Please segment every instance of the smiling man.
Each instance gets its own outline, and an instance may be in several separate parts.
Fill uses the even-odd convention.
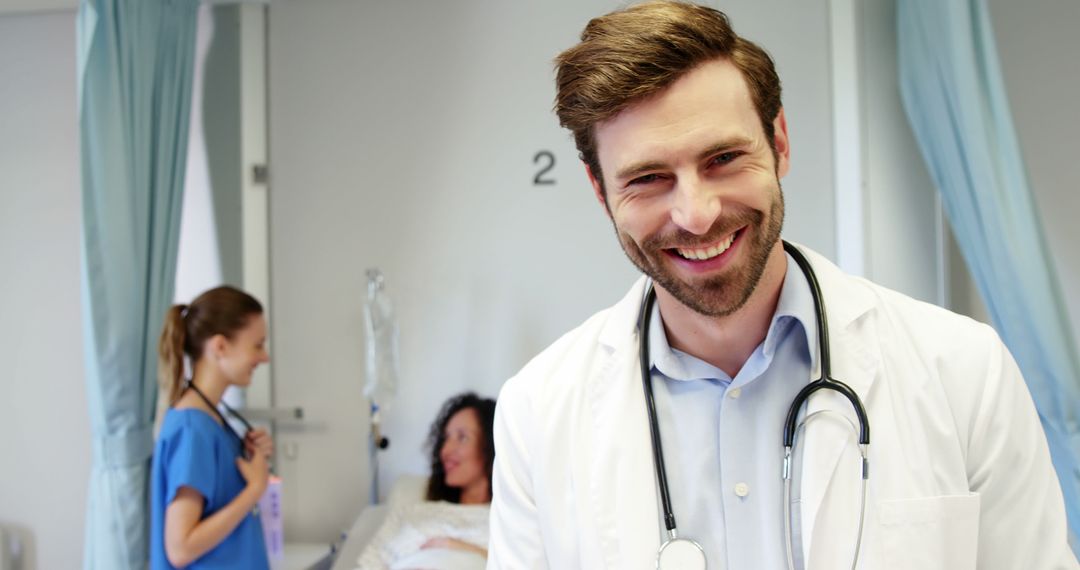
[[[645,275],[617,305],[597,314],[544,351],[504,386],[498,405],[489,569],[653,569],[678,547],[681,557],[671,567],[683,570],[705,560],[709,569],[839,568],[981,569],[1078,568],[1067,542],[1063,499],[1035,409],[1014,361],[991,328],[845,274],[822,257],[803,248],[786,248],[780,237],[785,212],[780,180],[788,173],[790,150],[779,79],[770,58],[761,48],[733,33],[725,15],[710,8],[671,2],[649,2],[594,19],[586,26],[581,42],[557,58],[557,111],[562,125],[572,131],[593,188],[628,257]],[[796,396],[829,368],[846,392],[818,389],[796,411],[798,446],[787,464],[783,436],[789,409]],[[819,336],[813,275],[817,276],[832,344]],[[864,409],[873,445],[861,445],[858,406]],[[790,488],[780,474],[792,473]]]

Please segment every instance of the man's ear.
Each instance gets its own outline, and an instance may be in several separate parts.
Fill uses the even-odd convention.
[[[611,214],[610,209],[607,204],[602,180],[598,179],[594,174],[588,164],[583,163],[585,167],[587,175],[594,191],[595,196],[609,217],[610,218]]]
[[[773,122],[774,132],[774,146],[776,154],[776,169],[778,178],[783,178],[789,172],[790,147],[786,122],[786,118],[782,107]]]

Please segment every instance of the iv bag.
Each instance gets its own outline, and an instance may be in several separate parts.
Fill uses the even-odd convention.
[[[398,330],[392,304],[385,292],[383,274],[377,269],[368,269],[367,273],[368,281],[368,289],[364,312],[366,343],[366,357],[364,395],[384,410],[397,391],[399,373]]]

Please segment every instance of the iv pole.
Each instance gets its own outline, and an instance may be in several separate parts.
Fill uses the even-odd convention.
[[[384,407],[396,391],[397,377],[397,330],[392,309],[384,292],[384,276],[378,268],[371,268],[366,270],[368,284],[365,311],[366,339],[367,343],[366,360],[366,378],[364,393],[368,400],[370,409],[369,463],[371,470],[370,504],[377,504],[379,499],[379,451],[389,448],[389,439],[381,433],[382,413],[380,402]]]

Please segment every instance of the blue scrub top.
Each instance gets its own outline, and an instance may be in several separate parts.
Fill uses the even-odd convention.
[[[228,504],[245,488],[247,484],[234,463],[240,452],[240,442],[207,413],[197,409],[169,409],[165,414],[153,457],[151,477],[151,570],[175,569],[167,560],[164,544],[164,513],[182,485],[192,488],[205,498],[203,518],[210,516]],[[260,517],[254,512],[244,518],[223,541],[186,568],[195,569],[269,569]]]

